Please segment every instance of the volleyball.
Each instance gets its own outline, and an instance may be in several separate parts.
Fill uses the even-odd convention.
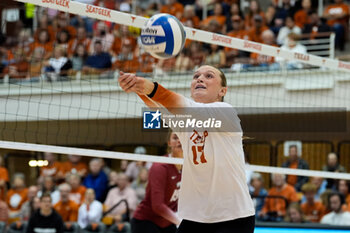
[[[150,54],[154,57],[160,59],[167,59],[175,56],[180,53],[180,52],[184,46],[186,37],[184,28],[181,22],[175,17],[171,15],[167,14],[156,14],[149,19],[144,26],[141,31],[141,40],[144,50]]]

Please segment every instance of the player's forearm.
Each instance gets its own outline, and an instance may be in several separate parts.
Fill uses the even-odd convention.
[[[155,86],[156,90],[154,91],[153,89],[154,95],[150,96],[151,99],[156,102],[161,104],[162,105],[167,108],[178,108],[185,107],[184,98],[184,97],[178,94],[163,87],[162,85],[158,84],[159,85]]]

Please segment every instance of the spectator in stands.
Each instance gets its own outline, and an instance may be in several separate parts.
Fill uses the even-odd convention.
[[[55,47],[59,46],[64,48],[66,52],[67,50],[68,52],[68,47],[70,39],[70,35],[69,35],[68,31],[64,30],[61,30],[58,34],[57,32],[57,37],[55,43],[54,41],[54,45]]]
[[[67,179],[67,183],[71,186],[71,190],[69,194],[69,199],[73,201],[79,205],[83,202],[86,190],[86,187],[82,185],[81,184],[81,177],[77,174],[76,173],[68,175]]]
[[[84,65],[87,59],[88,55],[85,49],[85,48],[84,44],[78,44],[72,58],[71,59],[72,65],[72,69],[70,73],[74,75],[76,72],[81,71],[82,71]]]
[[[335,3],[333,4],[328,5],[325,10],[324,13],[323,17],[324,17],[328,20],[327,23],[332,27],[336,34],[336,46],[342,51],[344,50],[345,44],[345,31],[349,24],[348,22],[350,13],[349,6],[341,0],[334,0]]]
[[[134,161],[128,164],[125,174],[129,177],[129,179],[132,181],[138,178],[139,173],[142,168],[146,168],[148,171],[152,164],[153,163],[147,162],[138,161]],[[146,148],[142,146],[139,146],[134,149],[134,153],[137,154],[147,154],[147,152]]]
[[[102,45],[101,41],[96,41],[94,44],[94,54],[88,57],[83,68],[83,72],[87,74],[99,74],[111,68],[111,56],[107,53],[102,51]]]
[[[126,39],[122,41],[122,47],[120,52],[116,57],[116,59],[112,66],[113,69],[122,70],[126,72],[134,72],[139,70],[140,63],[139,65],[138,61],[138,57],[135,54],[132,46],[132,42],[130,40]]]
[[[67,183],[63,183],[59,185],[60,199],[60,201],[54,205],[54,209],[58,212],[64,222],[76,222],[78,219],[78,211],[79,207],[78,204],[68,198],[71,191],[71,187]]]
[[[299,10],[295,13],[294,17],[295,25],[302,29],[305,25],[310,23],[310,21],[309,12],[310,12],[312,8],[312,4],[311,0],[302,0],[302,9]]]
[[[159,59],[157,63],[157,67],[160,73],[162,73],[173,72],[175,68],[176,60],[175,56],[167,59]]]
[[[286,183],[286,179],[285,175],[279,174],[272,174],[272,178],[273,186],[268,192],[268,196],[280,196],[285,199],[279,198],[271,198],[267,197],[264,204],[263,208],[259,214],[259,219],[263,221],[278,221],[276,222],[282,221],[286,214],[287,203],[298,202],[298,197],[294,187]]]
[[[45,59],[49,59],[51,57],[53,50],[53,44],[50,39],[50,36],[48,31],[44,29],[43,28],[40,32],[39,30],[38,39],[38,40],[33,42],[30,46],[29,55],[31,59],[37,59],[39,55],[40,57],[41,60]]]
[[[38,188],[37,186],[30,186],[28,189],[27,199],[28,199],[22,206],[20,212],[20,219],[23,221],[28,221],[30,217],[37,209],[36,207],[38,207],[35,199],[37,198]]]
[[[181,22],[184,23],[188,21],[191,21],[194,28],[199,28],[200,22],[200,20],[198,16],[197,17],[195,13],[195,9],[194,5],[186,5],[184,8],[183,17],[182,15]]]
[[[284,23],[287,16],[294,16],[296,9],[292,4],[292,1],[290,0],[284,0],[282,1],[282,5],[281,7],[277,7],[275,17],[277,19],[279,19]]]
[[[4,201],[0,199],[0,220],[1,222],[5,222],[7,225],[7,223],[9,216],[9,211],[8,206],[5,201]]]
[[[346,180],[343,180],[341,179],[337,181],[336,190],[344,196],[345,201],[346,205],[350,206],[350,181]]]
[[[129,164],[127,160],[121,160],[120,163],[120,171],[124,173],[125,172],[126,172],[128,165]]]
[[[56,33],[56,37],[54,38],[57,38],[57,35],[62,31],[67,31],[69,35],[69,38],[75,38],[77,34],[76,28],[69,24],[70,20],[69,18],[69,14],[68,14],[64,12],[60,12],[57,17],[56,20],[56,27],[54,28]]]
[[[227,17],[226,26],[226,31],[229,32],[234,30],[232,21],[233,17],[239,18],[239,19],[244,19],[244,14],[242,12],[238,3],[232,3],[230,9],[230,17]],[[243,20],[242,21],[242,25],[244,24]]]
[[[230,67],[236,63],[247,63],[249,59],[249,53],[248,53],[244,51],[227,47],[224,48],[226,59],[226,65]],[[248,34],[249,34],[247,30],[244,28],[244,24],[242,19],[239,15],[235,15],[231,17],[231,22],[230,20],[232,30],[227,34],[229,36],[241,39],[248,40],[250,39]],[[244,61],[242,62],[238,60],[242,60],[243,57],[245,57],[247,61]]]
[[[321,38],[325,38],[329,37],[329,32],[332,32],[332,28],[322,20],[320,18],[317,12],[315,11],[310,11],[309,14],[310,23],[305,25],[303,30],[303,34],[310,34],[310,39]],[[323,33],[324,35],[324,36],[322,35]]]
[[[0,158],[0,200],[6,200],[6,195],[7,188],[9,184],[9,176],[7,168],[4,165],[3,157],[1,155]]]
[[[63,179],[65,179],[68,174],[72,173],[76,173],[81,177],[85,177],[87,173],[88,169],[87,164],[81,161],[81,156],[75,155],[68,155],[68,161],[67,161],[62,164],[62,168],[60,172],[60,177]]]
[[[207,31],[220,34],[223,34],[223,32],[222,28],[219,23],[215,20],[211,20],[206,28]],[[205,48],[210,48],[210,44],[205,43],[201,45],[204,47]]]
[[[11,51],[11,50],[3,46],[0,46],[0,73],[3,73],[6,68],[11,64],[14,62],[14,56]]]
[[[311,177],[310,179],[310,183],[315,185],[316,186],[315,201],[321,201],[320,197],[322,193],[324,193],[326,191],[326,187],[327,183],[322,177]],[[307,200],[305,199],[303,199],[302,202],[303,203]]]
[[[46,152],[44,152],[44,159],[48,161],[48,165],[40,168],[40,176],[42,177],[51,176],[55,178],[58,178],[56,177],[62,165],[60,162],[56,161],[56,155],[52,153]]]
[[[296,145],[290,145],[289,148],[288,152],[289,152],[288,156],[288,160],[282,164],[282,167],[285,167],[295,169],[309,169],[309,166],[306,161],[300,158],[301,155],[298,154],[298,149]],[[308,177],[297,176],[293,175],[288,175],[287,178],[287,183],[293,186],[294,186],[297,191],[301,191],[301,189],[302,185],[306,183],[308,181]]]
[[[43,179],[42,186],[41,190],[38,191],[37,196],[40,197],[45,193],[50,193],[51,197],[51,199],[53,202],[52,204],[54,205],[58,202],[60,198],[60,194],[58,190],[56,189],[55,182],[54,178],[51,176],[45,176]]]
[[[338,157],[336,153],[334,152],[330,152],[327,157],[327,164],[325,165],[323,165],[322,169],[323,171],[336,172],[345,173],[346,171],[346,170],[343,166],[338,163]],[[335,188],[336,180],[332,179],[327,179],[327,184],[326,188],[329,189],[333,189]]]
[[[7,192],[7,196],[6,201],[9,208],[9,221],[11,222],[16,221],[20,219],[20,210],[22,206],[28,199],[28,190],[25,186],[25,178],[24,174],[20,173],[16,173],[13,177],[13,182],[11,185],[11,189]]]
[[[64,231],[64,225],[61,217],[52,207],[52,202],[50,194],[46,193],[41,196],[40,201],[40,208],[35,214],[30,217],[27,228],[26,233],[39,233],[38,230],[39,229],[43,230],[40,232],[48,232],[63,233]],[[37,228],[37,230],[34,229]]]
[[[41,49],[35,49],[30,58],[29,63],[29,70],[27,75],[27,79],[30,80],[34,81],[39,80],[40,77],[42,73],[42,71],[44,67],[44,62],[42,57],[42,53]]]
[[[15,51],[20,51],[20,54],[28,54],[30,50],[30,43],[31,45],[34,41],[33,36],[32,38],[31,31],[28,29],[22,29],[19,34],[18,37],[18,42],[15,48]]]
[[[194,42],[193,40],[190,45],[190,51],[191,59],[193,63],[194,68],[195,70],[197,66],[198,67],[203,64],[204,59],[205,61],[205,56],[204,52],[202,48],[202,45],[198,42]]]
[[[180,18],[181,20],[184,9],[184,6],[182,4],[175,0],[168,0],[167,3],[167,4],[162,5],[162,7],[160,9],[160,13],[167,13],[177,17],[179,20]]]
[[[95,193],[93,189],[90,188],[86,190],[84,202],[82,204],[79,209],[78,216],[78,222],[79,226],[83,229],[92,223],[97,223],[101,220],[103,212],[103,207],[100,201],[95,200]]]
[[[302,210],[307,220],[311,222],[315,222],[315,223],[319,222],[325,213],[326,209],[320,201],[315,201],[316,187],[317,186],[311,183],[307,183],[302,186],[302,191],[305,197],[306,201],[306,202],[301,205]]]
[[[208,29],[210,22],[214,21],[218,24],[220,32],[224,27],[226,22],[226,17],[223,13],[223,8],[221,3],[215,3],[214,6],[214,14],[210,16],[209,16],[201,22],[201,26],[203,29],[208,30]],[[211,31],[210,29],[209,31]]]
[[[285,222],[296,223],[304,223],[308,222],[308,221],[304,215],[302,210],[299,204],[300,203],[295,202],[293,203],[291,203],[288,207],[285,219]]]
[[[180,54],[176,57],[175,67],[175,71],[180,72],[188,71],[192,69],[193,66],[190,55],[190,50],[187,48],[183,48],[183,49]]]
[[[123,221],[123,217],[126,213],[126,208],[125,204],[120,204],[119,206],[115,207],[115,205],[119,202],[125,198],[127,202],[131,213],[136,209],[137,203],[137,197],[135,192],[130,186],[128,177],[123,173],[121,173],[117,176],[119,176],[118,181],[118,187],[112,189],[108,192],[107,197],[104,203],[107,208],[107,211],[111,210],[108,215],[109,215],[114,218],[115,222],[119,222]],[[116,207],[113,209],[111,208]]]
[[[131,187],[135,190],[137,196],[138,202],[139,203],[144,199],[146,190],[146,186],[148,181],[148,170],[145,168],[141,168],[137,178],[131,183]]]
[[[68,44],[68,54],[71,56],[75,54],[77,50],[79,45],[82,45],[84,49],[84,51],[87,55],[87,52],[90,46],[91,41],[89,37],[87,37],[86,31],[84,27],[81,26],[77,28],[77,37],[70,40]]]
[[[285,20],[285,26],[280,29],[277,37],[277,41],[278,45],[284,45],[288,43],[288,39],[287,38],[290,33],[294,33],[298,35],[300,35],[302,31],[300,27],[296,25],[295,24],[293,18],[290,16],[288,16]]]
[[[250,58],[251,58],[250,63],[247,67],[253,66],[257,66],[263,68],[261,69],[273,70],[277,70],[280,68],[279,64],[275,62],[275,57],[273,56],[269,56],[258,53],[251,53]],[[270,30],[266,30],[262,33],[261,37],[263,43],[268,45],[277,47],[275,40],[275,36],[273,32]]]
[[[86,188],[90,188],[94,189],[96,195],[96,199],[101,202],[104,200],[108,186],[108,180],[107,176],[102,169],[102,159],[99,159],[95,158],[97,159],[92,159],[89,164],[90,172],[86,178],[84,179],[84,183],[83,183]]]
[[[12,81],[15,80],[25,79],[27,76],[27,75],[29,68],[29,64],[27,60],[26,54],[23,53],[21,49],[16,49],[14,52],[14,58],[13,62],[6,66],[3,72],[3,73],[8,74]]]
[[[224,52],[222,48],[215,44],[211,44],[206,56],[205,61],[206,64],[209,65],[216,67],[223,68],[226,64],[226,57]]]
[[[264,183],[263,178],[260,173],[253,173],[251,177],[250,184],[250,194],[252,197],[255,205],[256,215],[257,217],[264,205],[265,197],[263,196],[267,196],[268,193],[264,187]]]
[[[262,15],[255,15],[253,19],[254,19],[253,22],[252,26],[249,31],[248,34],[249,38],[253,41],[260,43],[262,43],[262,34],[265,30],[269,30],[269,28],[264,24],[263,19],[261,16]]]
[[[131,45],[132,50],[134,50],[136,48],[137,42],[136,40],[131,34],[128,26],[124,25],[116,25],[114,28],[114,40],[109,52],[113,56],[113,62],[121,51],[124,41],[128,41]]]
[[[62,80],[62,76],[63,77],[67,76],[68,72],[68,70],[70,70],[72,66],[71,62],[66,55],[66,51],[64,47],[57,46],[54,50],[53,57],[51,57],[48,61],[44,63],[46,67],[45,68],[46,75],[47,79],[51,81]]]
[[[263,24],[266,24],[265,19],[265,15],[261,8],[260,4],[258,0],[251,0],[250,3],[248,13],[246,16],[245,21],[245,28],[249,29],[253,27],[255,24],[254,19],[255,21],[255,16],[258,15],[260,16]]]
[[[79,15],[73,15],[70,20],[70,25],[71,25],[77,29],[77,38],[79,34],[79,27],[80,27],[84,28],[87,37],[91,37],[93,33],[93,25],[95,21],[93,18],[81,16]]]
[[[102,52],[106,53],[109,52],[113,44],[114,40],[114,35],[110,33],[110,29],[106,22],[102,21],[97,21],[96,25],[96,29],[94,31],[94,35],[91,40],[89,51],[89,54],[99,54],[97,53]],[[96,48],[95,44],[97,43],[95,42],[101,42],[101,48]]]
[[[276,17],[276,9],[273,5],[269,5],[265,13],[266,24],[277,36],[280,29],[283,25],[284,24],[283,19],[277,18]]]
[[[34,33],[34,37],[35,41],[39,41],[40,34],[42,30],[46,30],[48,32],[49,36],[49,41],[52,42],[54,41],[56,37],[54,36],[56,35],[55,31],[53,27],[49,21],[47,14],[41,14],[39,18],[38,16],[38,27]]]
[[[141,48],[138,48],[139,56],[138,54],[139,59],[138,61],[140,65],[139,71],[141,72],[148,73],[152,73],[154,68],[158,61],[157,59],[146,52]]]
[[[108,191],[112,189],[113,188],[117,187],[118,179],[118,173],[115,171],[111,171],[109,175],[109,178],[108,189],[107,189]]]
[[[335,193],[331,193],[328,197],[328,201],[330,206],[331,212],[327,214],[321,219],[321,223],[323,224],[340,225],[350,225],[350,213],[346,211],[343,211],[342,207],[345,202],[344,196],[340,193],[334,192]]]

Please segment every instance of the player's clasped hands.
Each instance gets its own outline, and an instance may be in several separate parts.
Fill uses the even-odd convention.
[[[134,74],[130,73],[125,73],[121,71],[120,70],[118,81],[121,88],[127,93],[134,92],[138,94],[143,94],[144,92],[144,78],[140,77],[138,77]]]

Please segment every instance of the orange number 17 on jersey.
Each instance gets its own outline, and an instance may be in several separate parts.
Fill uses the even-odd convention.
[[[199,153],[200,155],[200,162],[203,163],[207,163],[207,161],[204,154],[204,150],[205,140],[208,135],[208,131],[204,131],[203,136],[199,135],[199,134],[195,129],[194,132],[190,138],[194,144],[197,144],[191,147],[193,155],[193,161],[195,165],[199,164],[199,162],[197,160]]]

